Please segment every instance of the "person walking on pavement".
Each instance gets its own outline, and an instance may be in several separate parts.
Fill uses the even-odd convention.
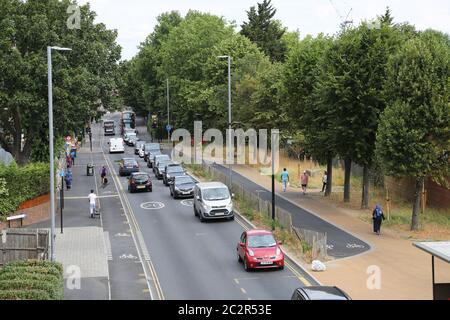
[[[67,190],[70,190],[72,185],[73,176],[72,175],[72,171],[69,169],[68,168],[65,178],[66,186]]]
[[[96,217],[94,216],[96,209],[96,202],[97,196],[94,192],[94,190],[91,190],[91,192],[88,196],[89,201],[90,205],[90,217],[92,218]]]
[[[323,185],[322,192],[325,192],[327,184],[328,177],[327,177],[328,175],[326,170],[324,173],[324,176],[322,178]]]
[[[379,204],[377,204],[373,212],[373,231],[378,235],[380,235],[381,231],[381,225],[383,220],[385,220],[385,217],[381,207]]]
[[[101,169],[100,174],[103,187],[104,185],[105,187],[108,182],[108,180],[106,176],[107,176],[107,169],[105,165],[103,165]]]
[[[282,173],[281,174],[281,178],[282,182],[283,192],[286,192],[286,189],[289,182],[289,175],[286,168],[284,168]]]
[[[70,153],[70,156],[72,165],[75,165],[75,162],[76,152],[73,148]]]
[[[300,178],[300,182],[302,187],[303,193],[303,195],[306,195],[307,187],[309,181],[309,177],[306,171],[304,171]]]

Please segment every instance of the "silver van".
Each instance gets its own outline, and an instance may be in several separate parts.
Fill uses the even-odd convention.
[[[232,220],[234,219],[233,196],[226,185],[220,182],[209,182],[207,183],[197,183],[194,189],[194,215],[198,217],[201,222],[210,219],[225,219]]]

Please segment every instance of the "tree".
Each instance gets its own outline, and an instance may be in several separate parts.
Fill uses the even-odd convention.
[[[330,134],[333,117],[333,109],[327,109],[329,106],[322,102],[322,94],[327,88],[319,88],[319,77],[321,74],[321,63],[325,53],[332,44],[333,39],[319,34],[318,38],[307,37],[298,43],[289,53],[284,69],[284,74],[283,79],[285,91],[286,108],[294,128],[302,133],[302,140],[303,148],[307,149],[319,162],[327,164],[328,180],[326,195],[330,195],[332,187],[332,160],[336,153],[334,147],[334,136]]]
[[[386,100],[384,94],[385,81],[388,59],[399,47],[405,36],[400,30],[382,22],[380,28],[372,28],[363,22],[358,28],[344,29],[327,52],[323,61],[323,74],[321,80],[324,91],[321,95],[323,101],[334,114],[334,122],[331,128],[333,137],[337,137],[335,146],[338,154],[345,161],[344,202],[350,202],[350,180],[352,163],[357,163],[364,167],[361,208],[368,208],[369,170],[373,164],[376,134],[379,120],[379,116],[386,106]]]
[[[117,32],[107,30],[104,24],[94,24],[95,14],[87,5],[80,7],[82,18],[80,30],[68,30],[66,23],[68,17],[66,11],[71,1],[43,0],[30,0],[25,2],[16,0],[0,0],[0,57],[0,103],[2,110],[0,117],[0,127],[2,131],[0,142],[5,149],[13,155],[19,164],[28,163],[31,154],[35,154],[38,160],[48,160],[48,155],[33,151],[48,144],[47,59],[47,45],[58,45],[73,48],[71,52],[53,52],[54,106],[54,128],[56,137],[81,129],[89,118],[97,113],[98,107],[114,108],[118,103],[115,95],[117,71],[117,62],[120,57],[120,48],[116,42]]]
[[[376,142],[377,155],[386,174],[395,177],[413,177],[416,181],[415,195],[412,213],[411,230],[418,230],[421,193],[426,177],[431,177],[438,180],[450,175],[450,161],[449,157],[450,143],[450,40],[448,35],[433,31],[426,31],[405,43],[397,54],[393,55],[389,61],[389,68],[386,91],[390,99],[390,103],[382,115]]]
[[[244,22],[241,27],[241,34],[247,37],[259,47],[273,61],[284,61],[287,48],[287,46],[283,39],[283,35],[285,34],[286,30],[279,21],[273,19],[276,13],[276,9],[271,4],[271,0],[263,0],[263,2],[257,4],[257,10],[255,6],[251,7],[249,11],[247,11],[248,18],[248,22]]]

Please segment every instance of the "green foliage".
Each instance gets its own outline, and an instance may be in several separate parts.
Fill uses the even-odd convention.
[[[377,138],[377,154],[384,170],[387,174],[396,177],[444,177],[450,173],[450,159],[444,153],[450,149],[450,43],[448,35],[432,31],[426,31],[419,36],[406,42],[400,51],[390,59],[389,66],[387,93],[392,101],[382,116],[380,127]]]
[[[62,300],[64,296],[64,292],[63,269],[60,263],[45,261],[29,260],[31,261],[20,261],[7,264],[4,268],[0,269],[0,299],[19,300]]]
[[[48,193],[50,188],[49,175],[49,165],[44,163],[31,163],[31,164],[21,167],[15,164],[8,166],[0,165],[0,178],[5,182],[4,187],[8,192],[8,194],[0,194],[0,216],[15,212],[16,208],[23,202]]]
[[[81,29],[68,30],[66,23],[68,16],[66,9],[72,1],[66,0],[26,1],[0,0],[0,57],[0,105],[7,110],[0,112],[0,126],[4,132],[0,135],[0,144],[12,154],[20,165],[29,162],[31,153],[34,160],[46,161],[46,153],[41,152],[42,146],[48,145],[47,56],[47,46],[56,45],[73,48],[70,52],[52,51],[54,110],[54,124],[55,136],[63,136],[69,132],[83,127],[86,121],[97,114],[97,109],[101,104],[106,108],[114,109],[119,102],[115,94],[118,75],[117,61],[120,57],[120,48],[116,43],[117,32],[108,30],[103,24],[94,24],[95,13],[91,11],[89,5],[80,6],[82,18]],[[21,149],[22,133],[24,137],[24,145]]]
[[[286,31],[279,21],[273,19],[276,13],[276,9],[271,4],[271,0],[263,0],[263,2],[257,4],[257,9],[255,6],[251,7],[249,11],[247,11],[248,18],[248,22],[244,22],[241,27],[241,34],[249,38],[253,42],[273,61],[284,61],[287,49],[287,45],[283,38]]]

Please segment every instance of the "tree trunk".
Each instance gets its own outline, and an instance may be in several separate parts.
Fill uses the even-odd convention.
[[[364,209],[368,209],[369,205],[369,189],[370,175],[369,177],[370,171],[368,165],[364,165],[363,170],[363,174],[362,193],[362,197],[361,208]]]
[[[411,231],[417,231],[419,228],[419,217],[421,202],[421,194],[422,192],[425,179],[424,177],[418,177],[416,180],[415,194],[414,201],[412,216],[411,229]]]
[[[334,157],[330,156],[327,161],[327,183],[325,192],[325,196],[330,196],[332,192],[332,182],[333,164],[333,158]]]
[[[350,159],[345,159],[344,161],[345,171],[344,190],[344,202],[350,202],[350,184],[351,170],[352,160]]]

